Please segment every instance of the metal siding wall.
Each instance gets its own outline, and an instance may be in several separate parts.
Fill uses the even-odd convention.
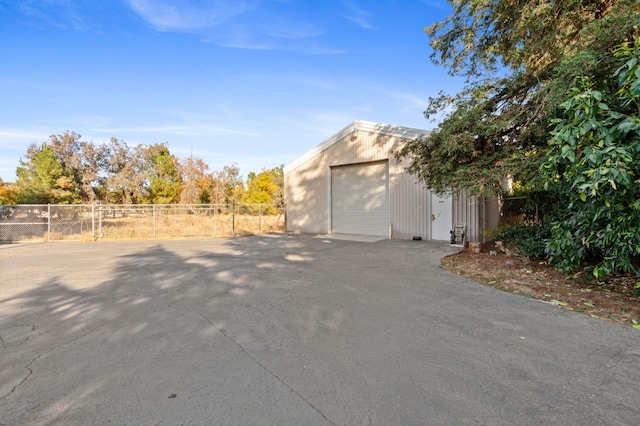
[[[296,232],[313,233],[328,233],[328,184],[328,178],[326,162],[323,156],[319,155],[289,173],[285,175],[285,200],[287,207],[287,230]]]
[[[470,242],[479,242],[481,237],[480,208],[480,203],[477,197],[468,197],[465,191],[462,191],[455,197],[453,210],[454,214],[454,222],[462,222],[466,223],[466,240]]]
[[[419,236],[425,240],[430,240],[429,229],[429,217],[430,205],[429,196],[430,192],[420,184],[414,176],[409,174],[405,170],[405,165],[392,159],[390,168],[391,184],[391,209],[392,237],[399,239],[411,239],[415,236]]]
[[[373,133],[358,131],[355,138],[350,135],[344,138],[339,142],[333,145],[323,152],[329,160],[329,166],[343,165],[386,160],[390,157],[389,153],[392,147],[392,142],[390,137]]]

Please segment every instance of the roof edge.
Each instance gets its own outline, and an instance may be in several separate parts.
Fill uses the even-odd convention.
[[[357,131],[362,131],[407,139],[415,139],[421,136],[430,135],[430,131],[406,127],[360,120],[356,120],[351,123],[313,148],[302,155],[285,166],[283,170],[285,174],[295,169],[306,162],[310,160],[320,153],[341,140],[348,135]]]
[[[421,136],[429,135],[431,131],[420,129],[393,125],[382,123],[380,123],[358,120],[353,123],[357,128],[359,130],[391,136],[400,137],[404,139],[415,139]]]

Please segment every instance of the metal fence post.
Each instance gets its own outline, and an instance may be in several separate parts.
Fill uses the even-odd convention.
[[[192,205],[185,207],[181,205],[172,206],[164,205],[127,205],[103,204],[98,200],[82,205],[70,205],[50,204],[5,206],[0,204],[0,241],[33,238],[46,242],[54,242],[58,240],[86,240],[89,231],[93,242],[103,240],[105,231],[108,239],[136,238],[140,237],[156,239],[177,236],[190,237],[194,236],[229,237],[229,225],[231,225],[231,237],[236,238],[248,233],[269,232],[272,226],[281,227],[280,220],[284,214],[286,223],[286,214],[280,206],[276,211],[273,205],[263,204],[243,204],[235,202],[220,204],[203,204],[199,207]],[[149,219],[152,219],[152,235],[149,235]],[[256,231],[255,214],[258,213],[258,228]],[[207,216],[203,218],[199,211],[207,211]],[[162,220],[162,214],[170,214]],[[172,228],[165,222],[171,222]],[[230,213],[232,221],[228,222]]]
[[[51,241],[50,240],[51,226],[51,205],[49,202],[48,206],[47,223],[47,242]]]
[[[95,225],[95,202],[92,202],[92,207],[91,205],[92,210],[91,214],[92,226],[92,238],[94,242],[96,240]]]

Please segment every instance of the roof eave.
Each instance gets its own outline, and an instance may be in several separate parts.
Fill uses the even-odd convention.
[[[283,172],[287,174],[316,156],[341,140],[348,135],[358,131],[374,133],[410,140],[430,134],[427,130],[398,126],[361,120],[356,120],[344,128],[284,167]]]

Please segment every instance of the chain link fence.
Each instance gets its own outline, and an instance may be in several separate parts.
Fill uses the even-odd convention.
[[[204,237],[214,238],[240,236],[284,231],[284,206],[258,204],[156,205],[108,205],[95,203],[80,205],[0,205],[0,242],[25,241],[89,241],[102,240]]]

